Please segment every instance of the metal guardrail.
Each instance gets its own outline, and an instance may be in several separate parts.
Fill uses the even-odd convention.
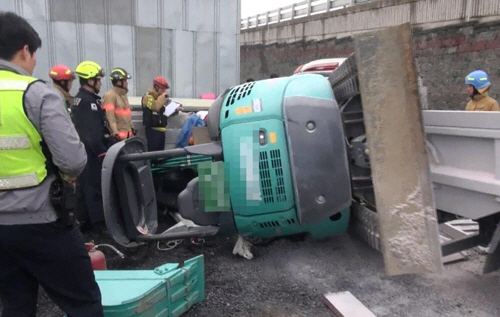
[[[312,15],[336,10],[362,3],[369,2],[373,0],[307,0],[305,1],[301,1],[285,7],[248,17],[241,20],[241,29],[247,29],[260,26],[264,26],[285,21]]]

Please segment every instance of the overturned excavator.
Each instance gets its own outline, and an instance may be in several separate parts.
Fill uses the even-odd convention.
[[[319,75],[302,75],[248,83],[229,89],[215,100],[208,113],[208,130],[212,142],[178,149],[147,153],[143,140],[136,138],[118,143],[109,150],[104,162],[103,183],[106,221],[109,231],[120,244],[127,246],[142,242],[240,232],[242,236],[271,237],[306,232],[317,238],[346,232],[349,221],[349,210],[351,203],[351,192],[347,153],[340,112],[327,79]],[[194,222],[195,226],[157,233],[159,207],[177,211],[184,218]]]
[[[227,90],[214,101],[208,113],[208,130],[212,142],[178,149],[148,152],[141,138],[129,139],[116,144],[109,150],[104,161],[102,182],[105,217],[109,233],[122,246],[133,247],[147,242],[231,234],[268,238],[303,233],[319,238],[345,233],[350,223],[374,247],[383,252],[387,273],[394,274],[438,271],[442,268],[441,257],[482,244],[488,247],[487,273],[498,268],[500,232],[497,228],[499,207],[492,203],[500,197],[493,160],[485,163],[485,169],[492,169],[493,179],[479,178],[470,171],[471,166],[461,166],[456,156],[467,155],[467,150],[450,146],[454,142],[484,150],[484,155],[494,155],[496,133],[500,133],[500,118],[494,123],[490,118],[486,133],[478,114],[421,110],[417,90],[417,78],[411,46],[411,30],[408,25],[380,31],[355,39],[356,52],[327,78],[321,75],[303,74],[242,84]],[[439,245],[438,224],[457,217],[465,217],[479,221],[480,234]],[[189,219],[194,225],[177,226],[178,219]],[[474,203],[482,212],[470,212]],[[458,124],[465,126],[461,131],[453,130]],[[494,185],[483,191],[488,182]],[[466,132],[474,135],[459,135]]]

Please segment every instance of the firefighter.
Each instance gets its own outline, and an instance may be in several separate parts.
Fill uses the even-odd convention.
[[[31,76],[36,64],[36,52],[42,43],[37,33],[26,20],[11,12],[0,12],[0,101],[1,113],[0,136],[0,294],[3,310],[0,314],[4,317],[36,316],[38,288],[40,284],[52,300],[69,316],[79,317],[90,316],[103,317],[101,295],[82,236],[74,222],[68,221],[68,208],[62,208],[53,197],[54,184],[64,183],[72,187],[75,179],[85,167],[87,157],[84,146],[80,141],[59,93],[50,85]]]
[[[134,130],[132,126],[131,113],[131,108],[127,97],[128,87],[128,80],[132,77],[123,68],[114,68],[111,72],[110,76],[113,86],[103,97],[103,105],[109,125],[110,131],[116,140],[120,141],[134,136]]]
[[[468,111],[500,111],[498,102],[489,96],[488,93],[491,85],[488,74],[485,72],[480,70],[476,70],[468,75],[465,79],[465,83],[467,86],[467,91],[470,98],[471,99],[468,103],[465,110]]]
[[[70,89],[71,91],[73,81],[75,77],[74,73],[66,66],[61,64],[59,64],[52,67],[49,73],[50,78],[53,80],[54,87],[60,92],[65,102],[66,108],[69,112],[73,101],[74,97],[69,94]]]
[[[143,123],[145,127],[146,138],[147,140],[148,151],[159,151],[165,149],[165,135],[167,123],[167,117],[163,115],[168,99],[168,93],[169,85],[166,79],[161,76],[156,76],[153,81],[153,89],[149,89],[142,99]]]
[[[76,210],[76,215],[81,224],[82,231],[93,229],[95,231],[101,231],[105,228],[103,207],[101,189],[101,177],[102,161],[108,149],[112,144],[104,111],[101,107],[101,99],[98,94],[102,84],[100,79],[104,77],[104,73],[100,65],[92,61],[83,61],[77,67],[75,71],[76,75],[79,79],[81,86],[76,96],[71,111],[73,122],[87,152],[88,160],[87,165],[78,180],[78,198]]]

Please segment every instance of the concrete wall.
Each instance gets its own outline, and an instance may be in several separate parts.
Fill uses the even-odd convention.
[[[471,18],[469,22],[454,19],[446,22],[418,24],[414,25],[414,42],[415,54],[420,73],[423,77],[423,84],[427,86],[429,109],[464,109],[467,98],[463,82],[465,77],[469,72],[479,68],[483,69],[490,74],[493,84],[490,94],[500,102],[500,15],[483,18]],[[315,59],[347,56],[353,52],[352,37],[345,32],[336,36],[315,40],[304,37],[293,40],[289,39],[263,43],[247,44],[241,46],[241,82],[250,77],[257,79],[269,78],[270,73],[277,73],[283,76],[290,75],[300,65]],[[473,9],[485,15],[489,12],[500,12],[500,1],[492,1],[489,7],[477,7],[476,5],[486,3],[481,0],[475,0]],[[410,1],[394,1],[379,1],[378,5],[390,3],[409,3]],[[360,8],[345,10],[345,14],[358,14]],[[439,16],[439,11],[432,12],[426,11],[430,16]],[[435,5],[439,4],[440,0],[424,1]],[[458,11],[450,11],[448,18],[454,18],[453,13]],[[363,6],[376,6],[375,2]],[[413,13],[417,16],[422,16],[422,13]],[[242,31],[243,39],[247,31]],[[351,18],[345,16],[346,22]]]
[[[198,98],[201,93],[212,92],[219,93],[238,82],[239,78],[239,56],[240,0],[41,0],[0,0],[0,10],[15,12],[25,17],[42,37],[43,45],[37,55],[38,63],[34,76],[48,80],[48,71],[51,65],[62,63],[74,69],[81,60],[90,59],[100,63],[108,75],[113,67],[122,67],[132,73],[132,79],[129,83],[130,95],[142,95],[152,84],[152,79],[158,75],[164,75],[171,83],[171,95],[178,97],[193,97]],[[107,78],[104,82],[103,92],[112,84]],[[73,93],[79,85],[74,85]]]
[[[467,99],[464,83],[465,76],[470,72],[477,69],[483,69],[489,74],[492,82],[491,96],[500,102],[500,21],[486,23],[469,23],[459,26],[450,26],[432,30],[416,29],[414,33],[414,46],[420,73],[423,77],[425,85],[428,89],[428,100],[430,109],[442,110],[449,109],[464,109]]]

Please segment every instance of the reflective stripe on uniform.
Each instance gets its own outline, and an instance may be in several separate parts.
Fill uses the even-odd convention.
[[[0,136],[0,150],[24,149],[29,149],[30,147],[30,140],[28,136],[26,135],[22,135],[20,136]]]
[[[26,81],[22,80],[0,80],[0,91],[22,91],[26,90],[26,89],[30,83]]]
[[[131,116],[131,109],[129,108],[116,108],[115,111],[115,115],[121,117],[126,117]]]
[[[4,178],[0,178],[0,190],[10,190],[19,188],[23,188],[27,187],[36,186],[39,184],[37,174],[35,173],[31,173],[33,174],[27,174],[23,175]]]
[[[125,139],[133,136],[133,135],[132,131],[119,131],[118,134],[121,137],[119,138]]]
[[[104,110],[107,111],[114,111],[115,109],[115,105],[111,103],[107,103],[109,104],[104,104],[103,107]]]

